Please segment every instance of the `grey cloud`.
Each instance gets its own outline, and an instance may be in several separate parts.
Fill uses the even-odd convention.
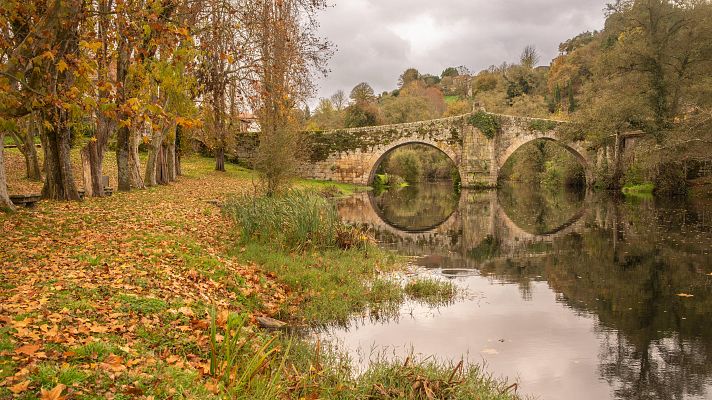
[[[438,2],[430,0],[338,0],[335,4],[320,15],[321,34],[337,45],[338,51],[329,64],[331,71],[327,77],[318,79],[318,97],[327,97],[339,88],[347,91],[361,81],[369,82],[377,92],[393,89],[400,73],[408,67],[415,67],[423,73],[439,74],[445,67],[464,65],[475,71],[506,62],[516,62],[524,46],[531,44],[536,46],[542,57],[542,63],[548,63],[557,53],[559,43],[584,31],[602,28],[604,20],[603,9],[607,0],[528,0],[524,1],[504,0],[442,0]],[[409,33],[402,38],[398,33],[399,28]],[[417,30],[417,26],[428,26],[429,31]]]

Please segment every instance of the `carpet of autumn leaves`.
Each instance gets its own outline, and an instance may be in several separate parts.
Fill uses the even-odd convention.
[[[233,167],[227,174],[211,172],[210,160],[191,158],[184,162],[185,177],[169,186],[116,194],[111,197],[70,203],[40,202],[35,209],[19,209],[16,214],[0,215],[0,270],[0,398],[208,398],[215,389],[205,377],[208,366],[208,309],[218,309],[218,324],[223,323],[228,312],[247,312],[253,319],[259,315],[271,315],[281,307],[288,294],[275,278],[250,265],[241,265],[228,255],[228,249],[235,244],[234,227],[210,201],[251,188],[250,175]],[[23,187],[19,180],[14,187]]]

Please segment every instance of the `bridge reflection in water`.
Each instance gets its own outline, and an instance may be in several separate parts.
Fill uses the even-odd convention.
[[[387,346],[400,356],[410,351],[458,360],[465,353],[473,362],[486,359],[490,372],[519,379],[521,392],[549,399],[712,399],[712,201],[696,200],[617,199],[603,195],[559,192],[550,193],[525,187],[504,188],[498,191],[464,191],[455,197],[447,186],[439,189],[417,187],[383,195],[362,194],[344,201],[340,206],[341,216],[350,222],[367,226],[384,245],[406,255],[417,256],[416,264],[431,268],[431,273],[470,272],[457,280],[476,296],[434,311],[417,304],[408,304],[399,320],[373,322],[366,319],[356,320],[348,327],[331,332],[348,350],[368,352],[371,347]]]
[[[365,226],[384,246],[393,248],[406,255],[414,256],[447,254],[459,267],[474,268],[483,260],[531,252],[532,246],[550,243],[556,239],[584,229],[593,198],[577,192],[552,192],[545,195],[540,191],[519,187],[507,187],[499,191],[475,191],[465,190],[456,194],[449,183],[409,187],[377,194],[372,192],[362,193],[342,201],[339,205],[339,212],[343,219],[352,224]],[[471,257],[456,257],[467,254]]]

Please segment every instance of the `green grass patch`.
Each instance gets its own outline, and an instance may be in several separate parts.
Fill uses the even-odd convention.
[[[50,390],[60,383],[70,387],[75,384],[79,384],[85,381],[89,378],[89,374],[69,365],[59,366],[49,363],[44,363],[39,365],[36,373],[31,376],[31,380],[38,386]]]
[[[412,299],[433,306],[443,305],[452,303],[456,297],[457,288],[452,282],[440,280],[433,278],[418,278],[407,283],[404,289],[406,294]]]
[[[454,103],[460,100],[460,96],[458,95],[450,95],[448,96],[444,96],[445,101],[447,105],[453,104]]]
[[[516,400],[520,398],[514,392],[517,387],[503,380],[496,379],[484,372],[480,366],[463,362],[446,362],[436,361],[431,358],[423,359],[411,356],[406,359],[388,359],[382,356],[372,360],[368,369],[361,374],[355,374],[348,358],[331,347],[323,346],[316,351],[314,347],[305,342],[296,342],[292,347],[289,359],[296,371],[318,371],[318,373],[301,373],[299,385],[294,385],[289,398],[354,399],[448,399]]]
[[[116,300],[122,303],[124,311],[129,311],[142,314],[152,314],[161,312],[167,310],[170,306],[163,300],[155,298],[139,297],[137,296],[124,294],[116,296]]]
[[[107,342],[100,341],[96,342],[93,342],[73,348],[74,357],[82,360],[89,361],[94,360],[101,361],[111,354],[117,354],[122,351],[114,344],[109,343]]]
[[[285,319],[300,318],[317,325],[327,324],[332,322],[345,323],[353,313],[364,312],[369,308],[373,311],[392,310],[392,304],[402,300],[402,291],[397,283],[378,279],[378,271],[393,271],[399,264],[399,259],[393,254],[375,247],[366,249],[331,250],[295,253],[277,249],[267,244],[255,242],[247,244],[234,253],[241,261],[258,263],[267,271],[275,273],[278,279],[289,286],[294,292],[295,299],[290,299],[286,304],[298,302],[301,297],[305,302],[298,308],[297,315],[290,315],[290,309],[283,310],[281,317]]]
[[[652,195],[655,189],[655,185],[652,183],[643,183],[641,184],[631,185],[627,185],[622,188],[622,192],[625,194],[647,194]]]
[[[371,187],[330,181],[326,181],[303,179],[297,180],[297,187],[308,189],[312,189],[330,196],[333,197],[345,197],[350,196],[356,193],[363,192],[371,190]]]
[[[646,200],[650,200],[654,197],[655,185],[652,183],[642,183],[644,184],[628,185],[624,186],[621,190],[627,199],[635,199],[644,201]]]

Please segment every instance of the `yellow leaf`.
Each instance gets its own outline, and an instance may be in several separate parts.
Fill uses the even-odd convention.
[[[67,387],[63,384],[58,384],[57,386],[50,391],[44,390],[46,389],[41,389],[41,400],[61,400],[66,398],[60,395],[64,390]]]
[[[57,64],[57,68],[60,72],[64,72],[68,67],[68,66],[64,60],[60,60]]]
[[[683,293],[679,293],[677,294],[676,295],[676,296],[686,298],[694,297],[694,295]]]

